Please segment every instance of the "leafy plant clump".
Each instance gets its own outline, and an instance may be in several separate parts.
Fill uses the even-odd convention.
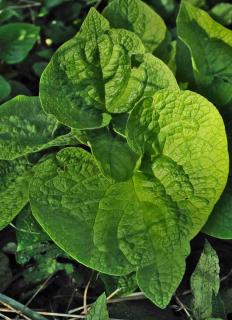
[[[204,11],[191,5],[186,1],[181,4],[177,20],[177,39],[174,44],[162,18],[146,4],[139,0],[111,0],[101,15],[95,8],[91,8],[78,33],[57,50],[42,74],[39,89],[39,97],[18,96],[2,104],[0,110],[0,166],[2,182],[0,188],[1,228],[5,227],[22,211],[33,216],[49,237],[71,257],[86,266],[108,275],[121,276],[135,273],[138,286],[144,294],[160,308],[165,308],[182,280],[186,266],[185,261],[190,252],[190,242],[202,229],[210,235],[221,238],[232,238],[232,216],[228,206],[231,201],[231,180],[229,176],[230,121],[226,121],[232,105],[232,32],[215,21]],[[195,296],[194,313],[199,314],[199,297]],[[99,298],[103,308],[100,312],[106,316],[104,295]],[[197,288],[198,282],[197,274],[192,280],[193,287]],[[209,299],[219,291],[212,286]],[[206,316],[211,317],[211,309]],[[62,267],[56,264],[55,269]]]

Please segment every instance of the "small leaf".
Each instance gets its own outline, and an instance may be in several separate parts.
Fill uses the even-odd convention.
[[[0,109],[0,159],[11,160],[30,153],[54,146],[69,144],[70,140],[75,143],[75,139],[71,134],[55,137],[54,134],[58,124],[55,118],[44,113],[38,97],[17,96],[3,104]]]
[[[91,308],[92,309],[88,312],[86,320],[110,320],[109,315],[107,309],[107,302],[105,293],[103,293],[96,301]]]
[[[228,2],[223,2],[215,5],[210,11],[211,16],[217,21],[222,24],[225,25],[230,25],[232,22],[232,4]]]
[[[114,114],[112,118],[112,123],[114,131],[119,134],[125,137],[126,124],[128,119],[128,113],[123,113],[119,114]]]
[[[10,23],[0,27],[0,45],[1,49],[0,54],[0,59],[4,60],[6,63],[11,64],[18,63],[25,59],[27,55],[32,48],[36,41],[39,35],[39,28],[31,24],[25,23]]]
[[[33,96],[31,95],[33,95],[31,91],[22,83],[15,80],[10,80],[9,82],[11,86],[11,93],[10,98],[13,98],[19,95]]]
[[[164,41],[166,37],[167,29],[164,22],[162,18],[146,4],[139,0],[112,0],[102,13],[109,21],[112,28],[121,28],[126,29],[132,31],[139,36],[148,52],[152,52],[159,47],[160,44]]]
[[[5,78],[0,75],[0,102],[7,98],[9,96],[11,91],[11,87],[9,83]]]
[[[113,134],[107,130],[101,129],[103,130],[96,130],[95,132],[91,132],[87,134],[88,140],[91,146],[92,152],[98,162],[100,168],[104,175],[111,178],[116,181],[121,181],[128,180],[134,173],[139,156],[132,151],[129,147],[125,139],[119,136]]]
[[[34,63],[32,67],[35,74],[36,74],[39,78],[46,67],[47,66],[47,62],[38,62]]]
[[[124,276],[119,277],[107,275],[105,274],[100,274],[100,276],[105,285],[106,291],[109,295],[117,290],[119,290],[118,294],[121,296],[124,295],[128,295],[134,292],[138,287],[136,276],[136,273],[131,273],[131,274]]]
[[[217,255],[215,251],[207,241],[199,261],[195,270],[191,277],[191,287],[194,298],[193,299],[193,309],[192,307],[193,314],[197,320],[206,319],[210,318],[212,315],[212,298],[218,294],[220,285],[219,270],[219,260]]]

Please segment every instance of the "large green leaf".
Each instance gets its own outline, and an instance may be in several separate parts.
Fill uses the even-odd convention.
[[[153,265],[145,267],[142,273],[138,273],[138,280],[140,287],[154,302],[161,306],[165,306],[172,293],[179,282],[184,271],[184,253],[188,252],[187,246],[181,257],[181,247],[185,247],[189,240],[198,233],[204,224],[221,194],[225,185],[228,173],[228,158],[226,136],[223,122],[216,108],[204,98],[192,92],[172,92],[164,90],[155,94],[153,98],[146,98],[136,105],[129,117],[127,125],[127,138],[132,149],[141,154],[145,154],[149,161],[142,165],[142,169],[152,175],[157,181],[157,186],[149,187],[152,191],[157,193],[155,205],[159,207],[158,213],[170,226],[165,236],[165,246],[163,238],[159,242],[166,248],[174,248],[179,245],[179,249],[173,250],[173,254],[167,253],[161,245],[159,256],[154,257]],[[143,239],[148,232],[144,226],[144,235],[139,237],[133,226],[128,210],[119,224],[125,223],[129,227],[124,231],[126,246],[130,243],[129,234],[134,232],[135,236],[130,247],[135,249],[139,242],[139,238]],[[146,219],[135,221],[136,213],[133,217],[133,225],[141,227]],[[146,242],[140,249],[140,255],[144,255],[149,247]],[[131,263],[130,256],[129,250],[123,251]],[[159,274],[159,281],[152,281],[153,287],[149,282],[149,277],[157,280]],[[150,206],[144,212],[149,216],[149,210],[156,211]],[[144,191],[142,187],[137,194],[141,197]],[[149,225],[159,225],[151,220]],[[157,246],[157,235],[150,237],[156,239],[155,245]],[[148,217],[155,220],[154,213]],[[146,255],[152,260],[152,253]],[[164,235],[164,231],[160,231],[160,235]],[[159,291],[157,283],[161,284]],[[164,290],[160,290],[164,287],[169,289]],[[164,286],[168,279],[168,285]]]
[[[41,107],[41,105],[38,97],[17,96],[0,106],[0,159],[11,160],[19,157],[23,155],[37,151],[54,146],[64,145],[77,142],[71,134],[55,137],[54,134],[58,124],[55,117],[46,114]]]
[[[177,29],[178,35],[181,39],[188,47],[191,53],[194,74],[195,80],[201,92],[217,105],[221,107],[232,103],[232,32],[213,20],[207,13],[200,9],[196,8],[185,2],[182,2],[181,8],[177,20]]]
[[[181,280],[183,276],[185,268],[185,258],[189,252],[188,242],[184,241],[186,237],[185,230],[181,230],[181,221],[186,224],[187,218],[174,216],[173,213],[173,204],[166,196],[164,188],[158,179],[138,173],[130,180],[115,184],[108,189],[100,204],[94,227],[94,240],[97,246],[106,252],[112,252],[114,244],[118,241],[120,248],[124,254],[137,271],[137,278],[139,286],[150,299],[162,309],[166,306]],[[118,225],[116,233],[115,229],[115,224]]]
[[[96,132],[90,132],[88,135],[88,140],[91,146],[93,154],[98,162],[100,168],[105,176],[107,176],[117,181],[121,181],[128,180],[134,173],[139,156],[130,149],[125,139],[118,135],[112,133],[107,130],[101,129],[103,130],[96,130]]]
[[[111,27],[118,28],[123,28],[135,32],[141,39],[145,47],[149,52],[153,52],[166,38],[167,29],[163,20],[159,15],[146,4],[140,0],[112,0],[103,12],[103,15],[109,20]]]
[[[0,49],[1,47],[0,55],[0,59],[4,60],[7,64],[12,64],[20,62],[25,59],[30,50],[31,50],[39,35],[39,27],[31,24],[25,23],[9,23],[0,27]]]
[[[29,199],[28,188],[30,177],[30,164],[24,159],[21,158],[13,161],[7,161],[1,160],[0,163],[0,229],[1,229],[8,225],[21,210],[25,206]]]
[[[199,320],[205,319],[210,320],[217,319],[212,317],[212,308],[213,296],[217,295],[219,291],[220,283],[219,273],[220,269],[219,264],[219,260],[217,254],[207,241],[199,261],[195,270],[191,277],[191,287],[194,298],[193,299],[193,303],[192,310],[194,317],[194,319]]]
[[[100,201],[103,197],[106,191],[110,187],[110,183],[105,177],[101,175],[99,170],[92,155],[82,149],[76,148],[65,148],[57,154],[56,159],[49,159],[37,167],[36,173],[30,185],[30,198],[33,214],[38,221],[45,230],[56,243],[71,256],[82,263],[104,273],[119,275],[128,273],[132,268],[117,246],[117,241],[112,244],[112,253],[97,247],[93,237],[94,229],[94,225]],[[114,225],[114,220],[110,222]]]
[[[121,29],[110,29],[107,20],[103,17],[95,10],[91,9],[82,26],[80,33],[58,49],[42,76],[40,86],[40,95],[43,107],[47,113],[54,114],[59,121],[71,127],[79,129],[89,129],[102,127],[108,125],[111,118],[109,113],[121,113],[129,111],[142,96],[147,95],[154,94],[157,90],[168,87],[177,89],[178,87],[175,79],[168,67],[161,61],[150,54],[143,55],[145,50],[141,41],[135,34],[129,31]],[[137,61],[136,55],[140,55],[140,60]]]

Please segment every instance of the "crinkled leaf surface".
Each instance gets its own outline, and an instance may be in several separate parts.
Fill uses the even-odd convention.
[[[44,110],[48,113],[54,114],[59,121],[69,126],[79,129],[84,129],[99,128],[108,125],[111,118],[109,113],[121,113],[129,111],[139,99],[145,95],[150,95],[160,89],[168,87],[177,89],[178,87],[175,79],[168,67],[160,60],[154,57],[150,54],[143,55],[145,51],[144,47],[140,39],[133,33],[129,31],[121,29],[110,29],[108,21],[95,10],[91,9],[82,26],[80,33],[58,49],[42,76],[40,86],[40,96]],[[141,61],[136,60],[136,55],[140,55]]]
[[[109,177],[114,180],[118,181],[122,181],[127,180],[132,177],[136,169],[136,165],[139,157],[135,152],[131,150],[124,138],[118,135],[114,134],[106,129],[102,129],[92,132],[88,133],[88,140],[91,146],[92,152],[94,156],[98,162],[100,168],[105,176]]]
[[[129,30],[135,32],[140,38],[142,40],[145,47],[149,52],[153,52],[165,39],[167,31],[167,29],[163,20],[159,15],[146,4],[140,0],[112,0],[103,12],[103,15],[109,20],[111,27],[117,28],[121,28]]]
[[[146,156],[146,162],[141,167],[142,172],[137,172],[128,180],[115,183],[102,176],[92,155],[78,148],[67,148],[58,153],[55,159],[49,159],[39,166],[30,187],[30,197],[34,216],[55,242],[75,259],[88,266],[104,273],[119,275],[126,274],[133,270],[137,270],[137,279],[139,286],[150,299],[162,309],[167,305],[180,282],[185,270],[185,259],[189,252],[189,241],[202,227],[225,186],[228,172],[228,159],[226,135],[223,122],[217,110],[209,101],[195,93],[188,92],[161,90],[155,94],[153,98],[145,98],[138,103],[131,113],[127,125],[127,138],[130,146],[138,154]]]
[[[131,263],[128,245],[132,241],[131,248],[139,247],[138,230],[135,234],[134,239],[130,240],[129,235],[133,232],[135,227],[142,228],[144,221],[148,221],[158,235],[165,235],[164,239],[160,238],[159,251],[159,257],[150,254],[145,255],[149,247],[146,242],[142,242],[142,246],[139,251],[143,259],[148,258],[152,266],[145,266],[138,274],[138,282],[141,289],[156,303],[161,307],[165,305],[181,279],[180,273],[184,274],[184,257],[188,251],[187,244],[190,239],[198,233],[206,221],[225,185],[228,172],[228,160],[226,136],[223,122],[216,108],[204,98],[192,92],[171,92],[164,90],[155,94],[153,98],[146,98],[137,104],[130,115],[127,125],[127,138],[132,149],[141,154],[150,155],[150,161],[144,169],[154,175],[154,186],[149,189],[156,191],[156,201],[154,205],[158,206],[157,215],[164,218],[158,223],[153,222],[155,209],[150,204],[148,209],[144,210],[144,214],[149,215],[150,221],[145,219],[135,221],[137,215],[133,212],[133,228],[132,219],[128,217],[129,209],[120,222],[121,227],[124,222],[127,227],[124,233],[126,247],[120,247]],[[151,235],[151,239],[156,239],[153,253],[157,250],[157,234]],[[148,233],[144,226],[144,232],[139,238],[143,240]],[[161,221],[168,226],[168,232],[165,227],[161,228]],[[139,189],[138,195],[143,194],[145,187]],[[153,288],[149,281],[150,277],[160,281],[151,281]],[[166,250],[173,253],[165,254]],[[148,182],[143,184],[148,187]],[[162,284],[160,289],[157,284]],[[164,233],[163,229],[168,233]],[[164,288],[168,288],[165,292]]]
[[[188,91],[174,91],[163,90],[154,94],[153,98],[145,98],[138,103],[131,113],[127,125],[127,138],[130,146],[136,152],[149,155],[151,170],[156,178],[160,180],[169,196],[177,206],[178,211],[185,212],[190,219],[191,230],[189,235],[194,236],[200,229],[206,221],[216,202],[219,198],[225,186],[228,174],[228,159],[227,142],[223,120],[214,106],[207,100],[198,94]]]
[[[57,154],[56,159],[49,159],[37,167],[37,171],[30,185],[30,198],[33,214],[44,229],[57,244],[71,256],[85,265],[89,266],[104,273],[119,275],[128,273],[132,268],[129,263],[120,251],[118,247],[117,241],[112,243],[112,251],[110,252],[98,248],[94,240],[94,226],[100,200],[102,199],[106,191],[110,186],[110,182],[101,174],[92,155],[84,150],[77,148],[65,148]],[[111,221],[112,225],[118,222]]]
[[[107,309],[107,301],[105,293],[103,293],[96,301],[91,308],[88,314],[87,315],[86,320],[110,320]]]
[[[73,135],[71,134],[55,137],[54,134],[58,124],[56,118],[45,113],[42,108],[38,97],[17,96],[0,106],[0,159],[11,160],[30,153],[54,146],[64,145],[77,142]]]
[[[194,317],[198,320],[211,318],[212,314],[212,298],[218,294],[220,283],[219,273],[220,269],[219,264],[219,260],[217,254],[207,241],[199,261],[195,270],[191,277],[191,287],[194,298],[193,301],[193,305],[192,309]]]
[[[37,39],[39,35],[39,27],[32,24],[24,23],[9,23],[0,27],[0,49],[1,47],[0,55],[0,59],[4,60],[7,64],[12,64],[21,62],[27,55],[32,48]]]
[[[0,102],[9,96],[9,95],[11,91],[11,87],[9,83],[5,78],[0,75]]]
[[[113,248],[112,243],[118,242],[121,250],[129,261],[137,271],[137,278],[139,286],[150,299],[162,309],[166,306],[182,278],[185,268],[185,258],[189,252],[188,242],[184,241],[185,235],[185,230],[182,231],[178,221],[186,223],[187,218],[173,215],[173,205],[171,201],[166,200],[166,194],[164,188],[158,179],[138,173],[130,180],[115,184],[108,189],[100,204],[94,227],[94,241],[98,247],[107,252],[112,252]],[[115,224],[117,224],[117,232],[115,232]]]
[[[178,35],[190,49],[192,60],[195,79],[198,86],[202,93],[218,106],[224,106],[232,103],[232,31],[215,22],[207,13],[200,9],[196,8],[185,2],[183,2],[177,20],[177,27]]]
[[[1,160],[0,163],[0,229],[1,229],[8,225],[21,210],[25,206],[29,199],[28,188],[29,181],[31,176],[29,170],[31,166],[25,159],[20,158],[13,161],[9,161]]]

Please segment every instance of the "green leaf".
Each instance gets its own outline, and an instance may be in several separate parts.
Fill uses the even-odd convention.
[[[174,15],[175,13],[176,8],[177,4],[175,0],[149,0],[147,1],[162,17],[167,18]]]
[[[218,294],[220,285],[219,270],[220,272],[219,261],[217,254],[207,241],[199,261],[195,270],[191,277],[191,287],[194,298],[193,299],[193,304],[192,311],[194,316],[196,320],[207,319],[211,319],[212,313],[212,298]]]
[[[44,6],[49,9],[53,8],[66,2],[71,1],[69,0],[44,0]]]
[[[154,52],[159,46],[166,38],[167,29],[164,22],[162,18],[146,4],[139,0],[112,0],[102,13],[109,21],[112,28],[121,28],[126,29],[132,31],[139,36],[148,52]]]
[[[58,49],[42,76],[40,84],[40,96],[44,110],[48,113],[54,115],[61,122],[71,127],[79,129],[91,129],[103,127],[108,125],[111,118],[108,112],[113,113],[121,113],[129,111],[142,96],[147,95],[154,94],[157,90],[168,87],[177,89],[178,88],[175,78],[167,66],[160,60],[149,54],[142,56],[140,62],[138,55],[144,54],[144,48],[139,38],[133,33],[129,31],[120,29],[109,29],[108,21],[104,18],[93,9],[91,9],[82,26],[80,33]]]
[[[30,197],[33,214],[45,230],[58,245],[75,259],[88,266],[106,274],[125,275],[136,269],[139,287],[154,303],[163,308],[167,305],[180,282],[185,270],[185,259],[189,252],[189,242],[202,228],[225,186],[228,172],[228,162],[227,143],[223,121],[215,107],[204,98],[195,93],[177,91],[161,90],[155,94],[153,98],[145,98],[138,103],[130,114],[127,126],[127,138],[132,149],[148,159],[128,181],[114,183],[102,176],[90,154],[78,148],[67,148],[58,153],[55,159],[49,159],[40,165],[30,186]]]
[[[11,87],[11,93],[10,97],[13,98],[17,96],[18,95],[22,95],[31,96],[33,95],[31,91],[22,83],[14,80],[10,80],[9,83]]]
[[[119,294],[120,296],[125,295],[125,296],[131,294],[138,288],[136,276],[135,272],[130,274],[125,276],[117,277],[104,274],[100,274],[100,276],[105,285],[106,291],[109,295],[116,291],[117,290],[119,290]]]
[[[105,293],[103,293],[96,301],[91,308],[91,309],[87,315],[87,316],[86,320],[110,320],[107,309],[107,302]]]
[[[188,242],[186,239],[185,230],[181,231],[181,224],[173,214],[173,205],[172,201],[165,197],[165,189],[159,181],[160,180],[138,173],[130,180],[115,184],[108,189],[99,205],[99,208],[94,227],[94,241],[98,248],[112,254],[115,245],[118,241],[121,250],[125,256],[137,271],[137,280],[140,288],[150,300],[163,309],[168,303],[182,278],[185,268],[185,258],[189,252]],[[182,217],[183,224],[187,225],[188,217]],[[115,224],[117,224],[117,234],[115,231]]]
[[[64,270],[68,273],[72,273],[73,271],[72,265],[65,263],[61,263],[57,261],[57,257],[63,257],[67,258],[66,254],[52,242],[48,235],[47,235],[36,221],[32,215],[31,212],[30,206],[26,206],[18,216],[16,220],[16,230],[17,244],[16,259],[19,264],[24,264],[28,262],[32,257],[35,263],[29,268],[25,270],[23,274],[25,278],[31,282],[32,281],[38,282],[48,278],[51,275],[60,270]]]
[[[179,83],[180,82],[186,82],[191,84],[191,85],[195,83],[191,58],[191,54],[189,49],[185,44],[185,43],[178,38],[177,40],[176,51],[176,77]]]
[[[221,197],[214,207],[214,209],[207,222],[203,229],[204,232],[214,237],[222,239],[231,239],[232,237],[232,182],[232,176],[230,175],[229,174],[229,179],[224,191]]]
[[[46,67],[47,66],[47,62],[38,62],[34,63],[32,67],[35,74],[36,74],[39,78]]]
[[[30,169],[31,165],[23,158],[18,159],[13,161],[0,161],[0,181],[1,179],[0,188],[0,229],[2,229],[10,223],[14,218],[22,209],[25,206],[29,199],[28,188],[29,181],[31,177],[30,173]]]
[[[58,124],[55,118],[44,113],[38,97],[17,96],[0,106],[0,159],[11,160],[30,153],[54,146],[69,144],[71,139],[72,143],[76,140],[69,134],[55,138],[54,133]]]
[[[9,23],[0,27],[0,45],[1,49],[0,54],[0,59],[4,60],[6,63],[11,64],[18,63],[25,59],[27,55],[32,48],[36,41],[39,35],[39,27],[26,23]]]
[[[126,124],[128,119],[128,113],[123,113],[119,114],[114,114],[112,118],[112,123],[114,131],[119,134],[125,137]]]
[[[184,257],[188,251],[187,246],[182,254],[182,247],[186,246],[187,242],[198,233],[206,221],[220,195],[225,185],[228,172],[228,161],[226,137],[223,122],[218,112],[211,103],[197,94],[189,92],[173,92],[164,90],[155,94],[153,98],[146,98],[140,101],[130,114],[127,125],[127,137],[129,144],[134,151],[150,157],[150,168],[148,163],[141,168],[155,177],[157,186],[149,188],[157,193],[156,207],[160,201],[159,215],[164,217],[168,214],[165,220],[171,224],[165,238],[166,243],[165,248],[172,248],[179,243],[179,247],[171,253],[165,255],[165,250],[159,249],[159,255],[154,257],[154,262],[149,266],[145,266],[138,274],[138,284],[148,297],[161,307],[166,305],[184,273]],[[129,225],[123,234],[127,236],[125,242],[128,247],[130,232],[135,234],[131,247],[135,249],[147,233],[145,230],[143,236],[134,231],[135,225],[142,229],[143,221],[139,219],[135,221],[137,209],[131,215],[125,214],[119,223]],[[144,210],[151,220],[156,218],[148,212],[156,212],[155,208],[149,207],[149,210]],[[144,255],[149,246],[145,243],[140,250],[140,255]],[[123,251],[131,263],[129,256],[136,256],[128,251]],[[139,195],[145,193],[142,188],[135,192]],[[149,221],[149,225],[156,225],[155,223],[144,218],[145,221]],[[151,239],[157,239],[157,235],[151,234]],[[152,253],[146,255],[152,260]],[[161,283],[161,288],[154,284]],[[155,246],[152,252],[156,253]],[[124,194],[129,192],[124,190]]]
[[[98,163],[100,168],[104,175],[113,179],[117,181],[121,181],[128,180],[134,173],[139,156],[133,152],[129,147],[125,139],[118,135],[113,134],[107,130],[101,129],[103,130],[96,130],[95,132],[91,132],[87,135],[89,143],[90,143],[93,155],[94,155]]]
[[[193,225],[189,236],[192,237],[201,229],[219,198],[225,186],[228,174],[228,161],[227,142],[224,125],[221,117],[216,109],[211,103],[201,96],[195,93],[188,91],[175,91],[163,90],[154,94],[153,98],[146,98],[140,101],[133,110],[130,115],[127,124],[127,135],[128,143],[134,151],[140,154],[147,154],[150,158],[150,170],[163,184],[168,194],[182,209],[187,211],[191,218]],[[201,209],[201,215],[198,214]]]
[[[202,231],[214,237],[222,239],[232,239],[232,176],[231,171],[232,167],[230,162],[230,167],[228,179],[227,184],[218,202],[216,203],[215,207]],[[232,135],[230,118],[226,119],[225,124],[227,129],[228,149],[230,157],[232,153]]]
[[[191,53],[195,81],[199,88],[199,90],[213,102],[220,107],[230,104],[232,100],[232,31],[215,22],[207,13],[200,9],[192,6],[185,2],[182,3],[177,21],[177,29],[178,35],[181,39],[188,47]]]
[[[45,252],[49,245],[48,240],[50,239],[33,217],[31,211],[29,204],[20,212],[21,213],[17,216],[15,226],[16,224],[16,232],[17,244],[16,257],[18,264],[24,264],[28,262],[33,257],[37,255],[42,252]]]
[[[0,102],[5,99],[9,96],[11,91],[11,87],[9,83],[5,78],[0,75]]]
[[[217,21],[222,24],[224,25],[228,25],[232,24],[232,5],[231,3],[223,2],[215,5],[210,11],[211,16]]]
[[[84,150],[77,148],[65,148],[57,154],[56,159],[49,159],[37,167],[36,173],[30,185],[30,200],[33,214],[43,228],[56,243],[71,256],[83,264],[91,267],[101,272],[117,275],[125,274],[130,272],[132,268],[117,246],[117,242],[112,244],[113,249],[110,253],[97,247],[93,237],[95,221],[100,201],[103,197],[106,191],[110,186],[110,182],[101,174],[95,163],[93,156]],[[58,209],[59,215],[56,214]]]

